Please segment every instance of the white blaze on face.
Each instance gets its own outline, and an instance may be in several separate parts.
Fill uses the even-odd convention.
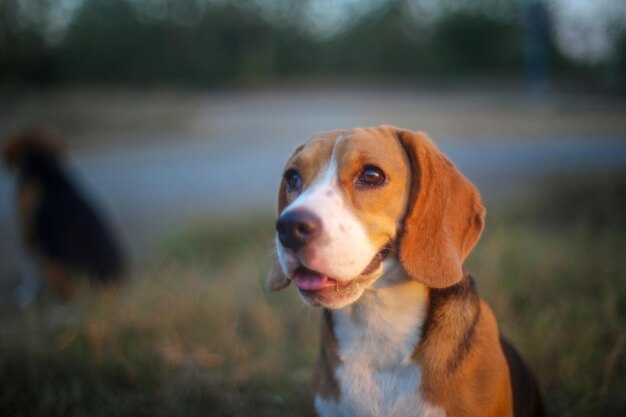
[[[322,229],[321,234],[298,253],[299,260],[306,267],[336,280],[351,280],[359,276],[371,261],[379,249],[372,245],[364,228],[346,201],[345,196],[339,186],[337,164],[335,158],[331,158],[329,165],[317,177],[312,184],[285,209],[282,214],[295,210],[306,210],[317,216],[321,221]],[[289,271],[290,260],[294,261],[294,254],[286,253],[286,249],[279,245],[279,259],[284,269]]]

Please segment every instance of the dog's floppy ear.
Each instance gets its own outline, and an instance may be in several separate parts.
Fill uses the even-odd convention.
[[[266,281],[266,285],[267,289],[273,291],[277,291],[286,287],[290,284],[291,280],[288,279],[284,273],[278,259],[276,259],[269,272]],[[280,214],[286,205],[286,186],[282,180],[279,188],[278,205],[278,212],[280,216]]]
[[[477,190],[457,169],[424,133],[397,130],[398,137],[409,158],[412,172],[409,204],[399,245],[399,259],[408,274],[428,287],[441,288],[453,285],[463,277],[462,264],[481,234],[485,210]]]
[[[277,291],[282,289],[288,286],[292,282],[284,274],[279,262],[276,260],[270,270],[267,277],[266,282],[266,286],[268,290],[273,291]]]
[[[277,291],[288,286],[291,282],[284,273],[278,260],[276,259],[268,274],[266,281],[266,286],[268,290]],[[278,217],[287,205],[286,188],[285,182],[281,180],[279,187],[277,213],[278,211]],[[290,159],[304,148],[304,145],[299,145],[293,152],[289,159]]]
[[[55,159],[59,159],[63,157],[64,147],[62,135],[55,129],[51,128],[31,128],[15,132],[9,137],[4,148],[4,162],[9,167],[13,167],[18,165],[25,152],[36,150],[40,152],[44,152]]]

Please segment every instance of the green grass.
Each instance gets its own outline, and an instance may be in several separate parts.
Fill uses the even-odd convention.
[[[272,261],[272,216],[254,216],[244,223],[210,223],[189,225],[162,238],[127,285],[114,294],[86,294],[74,308],[42,305],[17,315],[0,317],[0,415],[14,416],[314,416],[310,383],[313,361],[317,351],[318,311],[304,307],[292,288],[269,295],[263,288],[264,277]],[[626,233],[626,175],[612,175],[588,181],[565,179],[553,182],[534,198],[489,207],[485,233],[466,264],[476,278],[479,291],[495,310],[503,334],[514,342],[537,374],[550,416],[621,416],[626,408]]]

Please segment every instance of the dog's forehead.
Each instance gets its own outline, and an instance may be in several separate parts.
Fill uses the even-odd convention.
[[[398,162],[398,159],[404,159],[406,155],[396,137],[386,130],[378,128],[370,129],[355,129],[338,138],[334,148],[334,155],[340,164],[345,164],[350,162],[354,162],[364,164],[394,164]]]
[[[298,166],[306,171],[308,167],[315,172],[319,172],[321,168],[329,166],[332,162],[336,165],[343,166],[349,163],[377,164],[387,161],[391,164],[396,163],[400,157],[404,159],[405,155],[399,142],[387,129],[373,128],[362,128],[343,131],[320,132],[313,135],[293,156],[287,165]]]

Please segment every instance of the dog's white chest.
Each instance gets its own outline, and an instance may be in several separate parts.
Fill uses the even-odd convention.
[[[366,294],[356,303],[341,310],[333,312],[335,326],[334,330],[339,346],[339,353],[342,363],[334,372],[341,389],[339,402],[316,398],[316,409],[322,417],[336,416],[437,417],[445,417],[443,410],[432,406],[422,399],[420,393],[421,371],[417,364],[411,357],[418,343],[422,324],[425,317],[427,291],[414,283],[407,283],[399,286],[382,289]]]

